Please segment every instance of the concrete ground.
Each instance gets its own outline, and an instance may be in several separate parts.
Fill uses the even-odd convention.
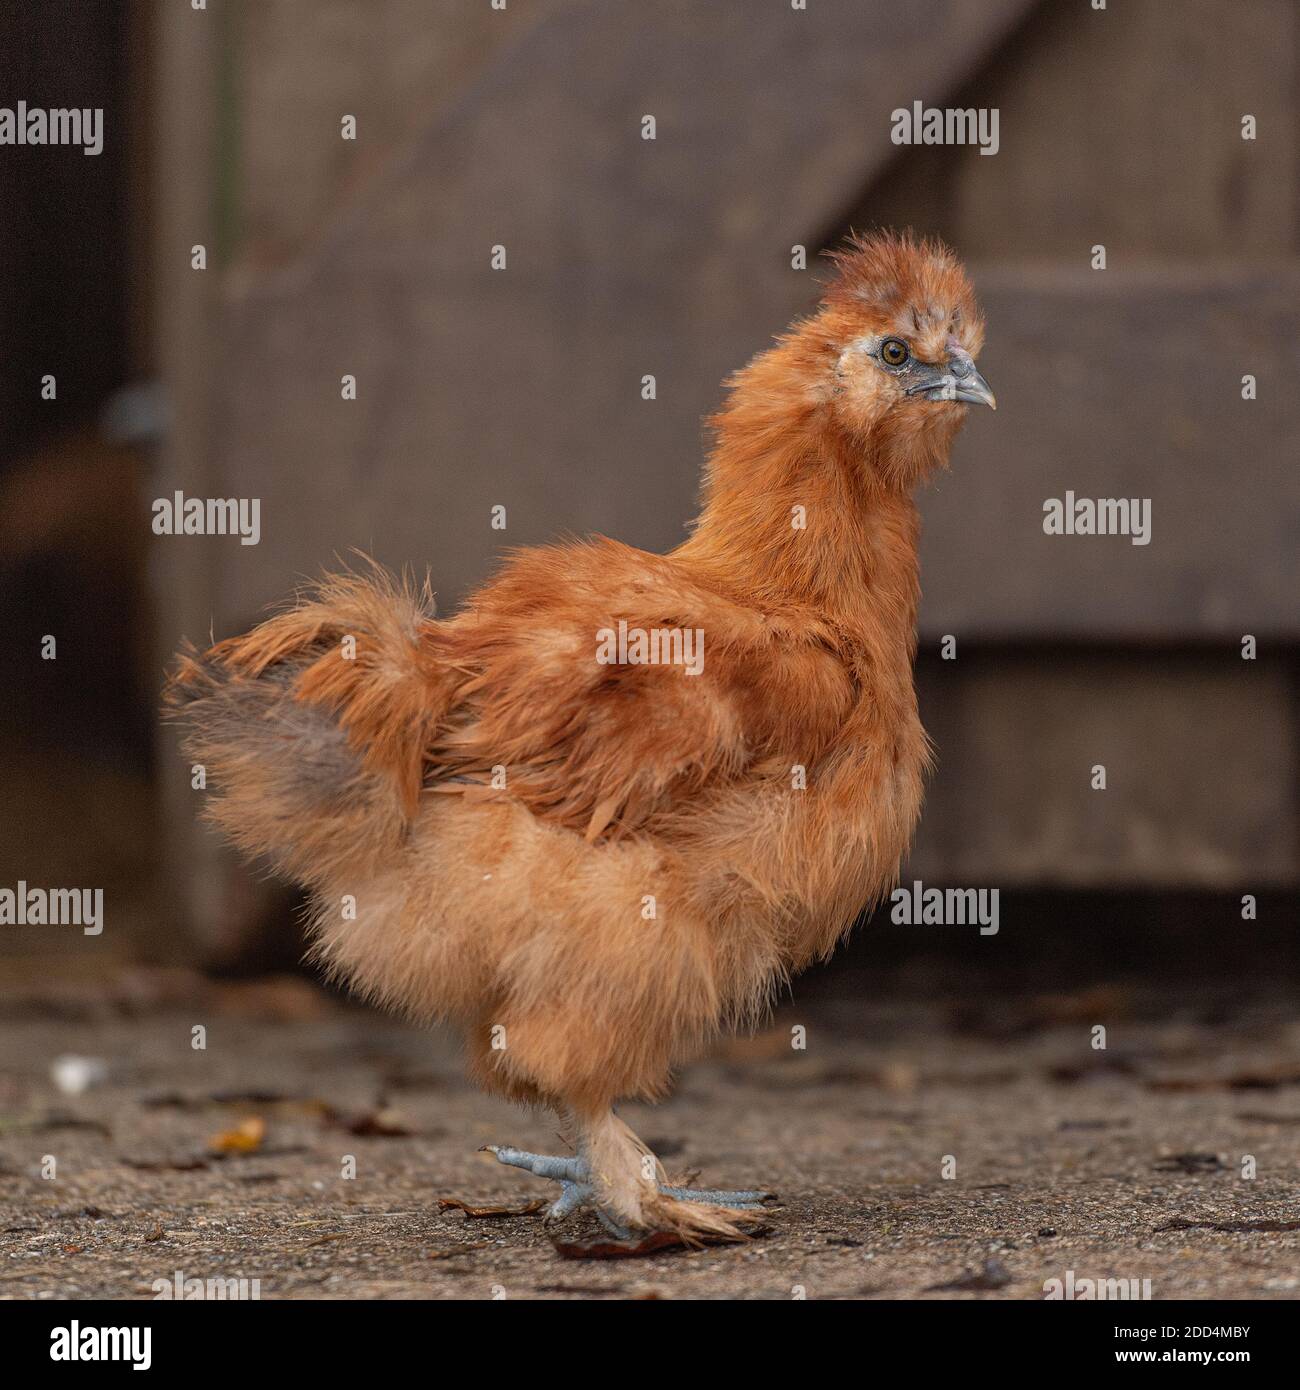
[[[549,1121],[480,1095],[463,1082],[453,1043],[329,999],[299,980],[219,987],[184,979],[174,988],[116,986],[107,998],[10,999],[0,1022],[0,1298],[153,1298],[155,1280],[257,1278],[262,1299],[463,1298],[1041,1299],[1049,1279],[1149,1279],[1152,1297],[1280,1299],[1300,1296],[1300,1209],[1295,1143],[1300,1131],[1300,1020],[1283,1005],[1135,999],[1105,988],[1072,998],[1009,998],[973,1007],[813,997],[782,1012],[771,1028],[687,1070],[669,1103],[623,1111],[675,1173],[696,1172],[709,1185],[764,1185],[780,1192],[766,1232],[746,1245],[615,1260],[562,1258],[537,1215],[473,1218],[439,1199],[519,1208],[551,1188],[475,1151],[489,1141],[555,1151]],[[56,1087],[51,1067],[63,1056],[104,1063],[108,1075],[77,1095]],[[562,1231],[566,1241],[595,1234],[586,1216]],[[191,1047],[193,1026],[206,1026],[206,1049]],[[790,1047],[794,1027],[806,1028],[806,1049]],[[62,1064],[68,1078],[85,1079],[85,1064]],[[1093,1048],[1095,1024],[1106,1026],[1106,1049]]]

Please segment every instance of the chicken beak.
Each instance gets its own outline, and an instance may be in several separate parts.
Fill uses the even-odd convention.
[[[908,396],[919,395],[930,401],[953,401],[971,404],[982,404],[996,410],[996,398],[968,352],[953,344],[943,366],[919,364],[912,370],[916,378],[906,390]]]
[[[954,398],[958,401],[986,405],[991,409],[996,410],[996,398],[980,372],[971,364],[967,376],[957,378],[957,384]]]
[[[953,389],[951,398],[961,402],[986,405],[996,411],[996,399],[969,352],[954,338],[950,337],[948,343],[947,373]]]

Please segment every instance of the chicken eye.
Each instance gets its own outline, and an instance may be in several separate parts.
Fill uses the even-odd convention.
[[[897,338],[889,338],[882,343],[880,351],[881,359],[888,365],[892,367],[900,367],[908,361],[910,354],[907,345]]]

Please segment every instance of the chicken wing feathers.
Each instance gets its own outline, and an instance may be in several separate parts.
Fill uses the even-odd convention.
[[[536,815],[567,825],[592,841],[640,830],[709,792],[735,785],[774,755],[808,765],[817,759],[853,701],[852,675],[834,653],[832,633],[801,630],[738,602],[675,560],[601,540],[575,547],[521,553],[464,617],[441,625],[427,638],[443,667],[467,673],[429,755],[431,773],[483,779],[495,776]]]

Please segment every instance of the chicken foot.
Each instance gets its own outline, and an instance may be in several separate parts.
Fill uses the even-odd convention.
[[[580,1209],[591,1208],[609,1233],[621,1240],[630,1239],[633,1233],[599,1204],[587,1160],[582,1154],[570,1157],[541,1155],[507,1146],[487,1145],[481,1151],[492,1152],[500,1163],[521,1168],[537,1176],[561,1183],[561,1192],[545,1214],[547,1223],[558,1223]],[[657,1183],[658,1192],[679,1201],[699,1203],[745,1211],[762,1210],[765,1202],[772,1199],[774,1194],[758,1190],[723,1190],[697,1189]]]

